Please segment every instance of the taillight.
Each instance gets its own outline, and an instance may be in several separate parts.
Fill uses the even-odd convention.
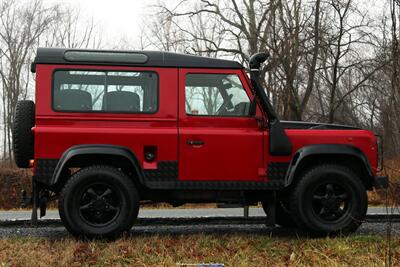
[[[35,164],[35,160],[34,159],[30,159],[32,160],[29,160],[29,168],[33,168]]]

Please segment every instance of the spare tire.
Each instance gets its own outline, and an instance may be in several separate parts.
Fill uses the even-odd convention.
[[[34,138],[32,128],[35,124],[35,105],[33,101],[23,100],[17,102],[14,116],[14,120],[12,132],[13,140],[13,147],[14,157],[16,165],[20,168],[29,168],[29,160],[34,158]]]

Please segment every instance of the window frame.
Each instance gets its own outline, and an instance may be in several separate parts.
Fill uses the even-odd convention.
[[[222,75],[236,75],[242,86],[242,88],[249,100],[250,105],[251,104],[252,100],[247,91],[239,74],[238,73],[218,72],[212,72],[214,73],[206,72],[195,72],[191,71],[185,73],[184,82],[184,99],[186,102],[186,81],[187,75],[197,74]],[[249,118],[253,117],[251,114],[239,116],[237,115],[216,115],[196,114],[191,114],[186,112],[186,103],[185,101],[184,111],[185,115],[191,117],[200,118],[204,117],[205,118],[211,117],[212,118]]]
[[[137,115],[144,114],[155,114],[159,112],[160,108],[160,76],[158,72],[154,70],[127,70],[105,69],[83,68],[57,68],[52,71],[51,90],[51,108],[53,112],[62,113],[73,113],[106,114],[139,114]],[[116,111],[90,110],[88,111],[66,110],[57,110],[54,106],[54,100],[55,78],[55,73],[58,71],[80,71],[85,72],[83,71],[94,72],[105,72],[103,73],[112,72],[142,72],[155,74],[157,78],[156,89],[157,87],[156,101],[157,99],[157,105],[155,110],[150,112],[138,112]]]

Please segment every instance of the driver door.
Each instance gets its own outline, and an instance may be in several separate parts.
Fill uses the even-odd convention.
[[[187,181],[264,181],[263,171],[263,132],[259,127],[255,118],[249,116],[249,111],[251,96],[244,74],[241,70],[218,70],[180,69],[179,74],[179,119],[178,123],[179,139],[179,180]]]

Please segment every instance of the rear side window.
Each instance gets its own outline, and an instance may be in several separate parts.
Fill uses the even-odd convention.
[[[94,71],[58,70],[54,72],[53,83],[53,109],[57,111],[76,112],[142,113],[153,113],[157,111],[158,107],[158,75],[154,72],[136,72]]]

